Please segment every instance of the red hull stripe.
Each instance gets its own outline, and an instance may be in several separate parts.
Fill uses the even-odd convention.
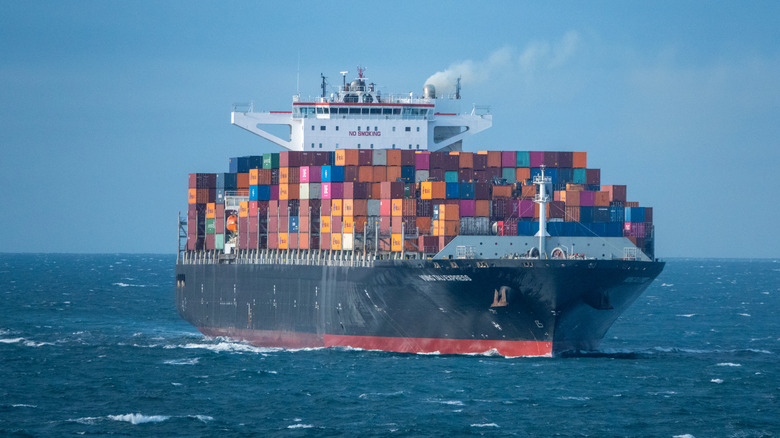
[[[334,335],[324,335],[325,346],[346,346],[363,349],[413,353],[467,354],[483,353],[495,350],[501,355],[510,357],[525,356],[552,356],[552,342],[528,341],[475,340],[465,339],[409,338],[359,336]]]
[[[348,347],[364,349],[408,353],[472,354],[479,354],[495,350],[500,355],[509,357],[532,356],[552,356],[552,342],[454,339],[426,338],[411,338],[364,336],[335,335],[280,331],[201,328],[198,329],[207,336],[215,337],[222,336],[247,342],[253,345],[263,347],[296,348],[339,347]]]

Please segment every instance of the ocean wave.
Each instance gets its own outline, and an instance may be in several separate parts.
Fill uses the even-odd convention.
[[[149,286],[147,285],[140,285],[132,284],[121,282],[115,282],[117,283],[112,283],[113,286],[124,287],[135,287],[144,288]]]
[[[674,316],[683,317],[689,318],[694,316],[697,314],[678,314]]]
[[[711,382],[719,384],[723,383],[723,380],[721,379],[711,379]]]
[[[315,426],[308,424],[302,424],[298,423],[296,424],[295,424],[287,426],[288,430],[289,429],[313,428]]]
[[[682,435],[676,435],[672,437],[674,438],[695,438],[695,436],[690,434],[684,434]]]
[[[157,415],[145,415],[138,413],[132,414],[116,415],[108,415],[108,418],[115,421],[121,421],[128,422],[132,424],[140,424],[152,422],[160,422],[168,420],[171,416]]]
[[[6,338],[0,339],[0,344],[4,343],[7,344],[21,343],[28,347],[33,347],[37,348],[38,347],[50,345],[54,345],[53,343],[47,342],[38,342],[32,341],[21,337],[19,338]]]
[[[173,359],[164,361],[163,363],[169,365],[193,365],[198,364],[199,360],[199,358],[190,358],[188,359]]]
[[[717,366],[721,366],[736,367],[740,367],[743,365],[735,363],[730,363],[726,362],[728,363],[719,363],[715,365]]]
[[[225,341],[214,344],[208,344],[190,343],[181,345],[167,345],[163,348],[170,349],[176,348],[191,349],[203,349],[218,353],[225,352],[250,353],[262,354],[281,351],[282,349],[278,348],[264,347],[257,347],[247,344],[235,342],[228,342]]]
[[[214,419],[213,417],[204,415],[190,415],[189,418],[193,418],[205,423],[211,421],[215,420]]]
[[[470,427],[492,427],[499,428],[498,424],[494,423],[482,423],[480,424],[471,424]]]

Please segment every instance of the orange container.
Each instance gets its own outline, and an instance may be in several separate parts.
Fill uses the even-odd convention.
[[[535,185],[529,185],[527,186],[523,185],[521,191],[521,199],[529,200],[534,198],[537,192],[537,189]]]
[[[342,234],[340,233],[331,233],[331,249],[334,250],[341,250],[342,248]]]
[[[188,189],[188,203],[191,204],[196,204],[197,202],[197,189],[193,188],[192,189]]]
[[[392,199],[391,204],[391,216],[396,217],[400,217],[404,215],[403,206],[404,206],[403,199]]]
[[[237,188],[240,189],[249,189],[249,173],[237,173]]]
[[[587,153],[585,152],[573,152],[573,168],[587,168]]]
[[[571,222],[580,222],[580,206],[571,206],[567,205],[565,208],[565,212],[564,221]]]
[[[452,151],[451,154],[457,154],[459,158],[459,169],[471,169],[474,167],[473,162],[473,153],[467,152],[461,152],[457,153]]]
[[[331,217],[329,216],[321,216],[320,219],[320,232],[323,233],[330,233],[331,231]]]
[[[566,186],[566,190],[578,191],[582,191],[585,190],[585,186],[582,184],[567,184]]]
[[[446,182],[420,182],[421,188],[421,199],[446,199]]]
[[[259,170],[261,169],[250,169],[249,174],[249,184],[252,185],[259,185]]]
[[[358,166],[358,182],[373,182],[374,175],[373,166]]]
[[[402,155],[401,150],[395,149],[387,150],[387,166],[402,166]]]
[[[345,217],[354,215],[354,200],[352,199],[344,199],[343,202],[343,211],[342,215]]]
[[[289,249],[289,233],[278,233],[278,249]]]
[[[337,150],[335,153],[335,165],[340,166],[357,166],[358,164],[359,151],[354,149],[348,149],[346,150]]]
[[[401,252],[403,249],[403,242],[402,235],[400,234],[392,234],[391,237],[391,251],[396,252]]]
[[[353,217],[349,216],[344,216],[342,222],[342,232],[345,233],[350,234],[354,233],[354,221]]]
[[[497,168],[501,168],[501,164],[502,158],[501,151],[488,151],[487,153],[488,157],[487,162],[487,167]]]
[[[310,249],[309,234],[308,232],[300,232],[298,235],[298,248],[303,249]]]
[[[522,182],[526,180],[531,178],[530,168],[524,167],[520,167],[516,169],[516,177],[517,181]]]
[[[282,167],[280,168],[279,169],[279,183],[282,184],[287,184],[291,182],[290,179],[290,168],[286,167]]]
[[[337,216],[339,217],[343,215],[343,200],[341,199],[332,199],[331,202],[331,215],[333,216]]]
[[[401,167],[399,166],[387,166],[386,169],[386,181],[394,182],[398,180],[402,176],[401,171]]]
[[[363,233],[365,230],[365,226],[367,221],[367,217],[365,216],[355,216],[353,217],[354,225],[354,233]]]
[[[281,184],[280,182],[279,187],[279,198],[280,200],[284,200],[295,199],[290,197],[290,184],[285,183]]]
[[[372,166],[373,170],[373,177],[372,181],[375,183],[379,183],[387,181],[387,166]]]
[[[451,204],[447,205],[442,203],[439,207],[439,220],[450,221],[456,220],[459,221],[460,219],[459,208],[459,204]]]
[[[207,203],[206,216],[206,218],[211,219],[212,219],[216,218],[216,204],[214,203]]]
[[[239,207],[239,217],[248,217],[248,202],[244,201],[246,202],[240,202]]]
[[[493,185],[493,194],[492,199],[510,199],[512,195],[512,187],[507,185],[508,186],[501,186]]]
[[[460,220],[439,220],[441,233],[439,235],[446,236],[457,236],[460,232]]]

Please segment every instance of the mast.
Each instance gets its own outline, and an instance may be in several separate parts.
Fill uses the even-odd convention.
[[[551,201],[546,189],[546,185],[551,182],[551,178],[544,175],[545,166],[541,165],[541,175],[537,175],[533,179],[534,184],[538,184],[539,188],[538,192],[533,200],[540,205],[539,219],[539,231],[534,235],[539,237],[539,258],[542,259],[547,257],[545,246],[545,238],[550,236],[546,229],[546,204]]]

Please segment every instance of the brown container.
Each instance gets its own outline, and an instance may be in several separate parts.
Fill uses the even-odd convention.
[[[572,152],[572,168],[587,168],[587,152]]]
[[[549,211],[548,217],[553,218],[563,219],[565,216],[565,204],[560,201],[554,201],[550,203],[549,202],[547,210]],[[537,215],[538,217],[538,212]]]
[[[396,182],[398,179],[402,177],[401,168],[400,166],[387,166],[386,169],[387,170],[386,181]]]
[[[461,152],[458,154],[459,160],[459,169],[474,169],[474,154],[469,152]]]
[[[559,200],[565,203],[567,207],[580,206],[580,191],[573,191],[567,190],[565,191],[561,191]]]
[[[402,151],[398,149],[391,149],[387,151],[387,166],[394,166],[398,167],[402,166]]]
[[[358,182],[373,182],[374,175],[373,166],[358,166]]]
[[[421,199],[446,199],[446,182],[421,182],[420,185],[420,193]]]
[[[610,193],[606,191],[596,191],[594,197],[594,206],[598,206],[603,207],[609,206],[610,200]]]
[[[490,213],[491,201],[487,200],[475,200],[475,217],[490,217]]]
[[[565,214],[564,221],[569,222],[580,222],[580,206],[568,206],[568,204],[565,208]]]
[[[421,234],[431,234],[431,218],[426,216],[417,216],[415,220],[416,227]]]
[[[354,226],[354,233],[364,233],[367,220],[367,216],[353,216]]]
[[[381,199],[390,199],[403,198],[404,194],[404,183],[400,182],[381,182],[380,185],[381,192],[380,193]]]
[[[627,198],[627,187],[624,185],[605,185],[601,187],[603,191],[607,192],[609,195],[609,201],[620,201],[625,202]]]
[[[524,167],[519,167],[521,168],[516,168],[516,178],[518,182],[523,182],[531,178],[530,168]]]
[[[386,166],[372,166],[373,171],[373,175],[372,182],[376,183],[380,183],[386,181],[387,181],[387,170]]]
[[[359,166],[346,166],[344,169],[345,174],[344,178],[344,182],[359,182]]]
[[[492,185],[492,199],[511,199],[512,195],[512,186],[506,185],[507,186]]]
[[[237,176],[237,188],[240,189],[249,189],[249,173],[238,173]]]
[[[372,166],[373,162],[373,150],[358,150],[358,166]]]
[[[586,183],[590,185],[596,185],[600,184],[600,169],[586,169]]]

